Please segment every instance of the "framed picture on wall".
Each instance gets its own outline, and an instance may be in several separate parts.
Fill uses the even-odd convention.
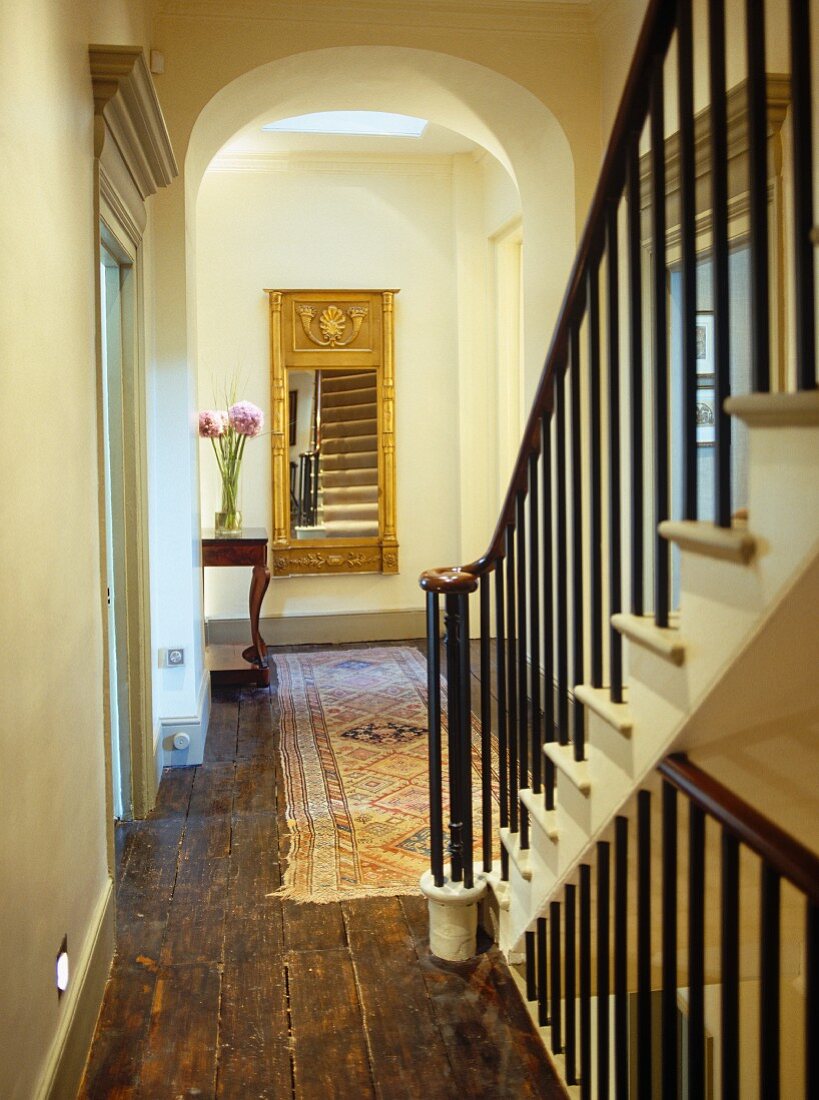
[[[288,390],[289,429],[289,446],[292,447],[296,445],[297,431],[297,408],[298,390]]]
[[[698,388],[696,399],[696,438],[697,446],[709,446],[715,444],[716,402],[716,396],[714,388]]]
[[[711,311],[697,313],[695,323],[696,371],[699,385],[713,383],[715,370],[714,353],[714,315]]]

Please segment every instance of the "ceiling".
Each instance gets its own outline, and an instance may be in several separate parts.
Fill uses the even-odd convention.
[[[235,134],[214,159],[217,163],[219,158],[241,155],[280,155],[290,153],[321,153],[423,156],[450,155],[476,152],[481,148],[468,138],[437,124],[429,123],[421,137],[415,138],[388,136],[295,133],[263,131],[258,119]]]

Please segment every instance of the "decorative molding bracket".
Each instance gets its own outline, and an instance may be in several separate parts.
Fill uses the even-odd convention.
[[[179,173],[162,111],[141,47],[92,45],[89,54],[95,109],[98,124],[95,128],[95,156],[100,159],[109,134],[143,201],[162,187],[167,186]]]

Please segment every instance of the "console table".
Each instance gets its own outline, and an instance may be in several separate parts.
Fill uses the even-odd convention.
[[[259,617],[262,601],[269,584],[270,572],[267,563],[268,534],[264,529],[249,528],[236,537],[217,538],[212,530],[202,532],[202,547],[203,567],[225,567],[252,566],[249,600],[251,644],[248,648],[231,645],[209,645],[206,650],[206,662],[211,674],[211,684],[253,684],[266,687],[269,683],[266,645],[259,631]]]

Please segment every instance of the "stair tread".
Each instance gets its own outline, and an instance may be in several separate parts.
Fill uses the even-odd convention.
[[[527,788],[519,791],[520,800],[529,812],[531,822],[537,825],[551,841],[557,841],[559,837],[558,815],[556,810],[546,810],[543,793],[537,793]]]
[[[673,626],[666,628],[657,627],[652,616],[639,616],[619,612],[611,617],[612,626],[631,641],[641,645],[674,664],[680,665],[684,662],[685,643],[678,629]]]
[[[332,438],[322,443],[322,453],[327,455],[355,453],[359,454],[377,454],[377,435],[373,434],[369,435],[351,435],[347,437]]]
[[[530,849],[520,849],[520,838],[519,833],[514,833],[506,828],[500,828],[501,841],[511,860],[524,880],[531,881],[532,877],[532,870],[530,864]]]
[[[664,521],[657,527],[661,536],[677,544],[681,549],[743,564],[749,563],[754,555],[756,548],[756,538],[750,533],[741,527],[722,528],[705,521]]]
[[[819,390],[806,390],[792,393],[760,393],[734,396],[727,398],[724,405],[725,411],[741,420],[750,427],[794,427],[819,426]]]
[[[587,795],[591,789],[591,780],[589,774],[588,761],[578,761],[574,759],[574,749],[572,745],[561,745],[555,742],[543,745],[543,752],[575,785],[582,794]]]
[[[613,702],[610,697],[610,689],[606,687],[598,688],[585,684],[574,686],[574,696],[617,731],[625,736],[629,736],[633,728],[633,718],[631,710],[627,702],[619,703]],[[623,688],[624,696],[627,692],[627,688]]]

